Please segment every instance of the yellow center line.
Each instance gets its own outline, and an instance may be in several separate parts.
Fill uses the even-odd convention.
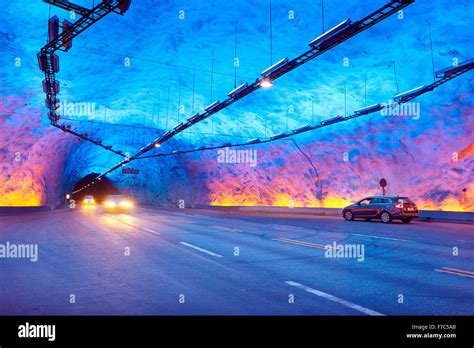
[[[326,246],[320,244],[307,242],[303,241],[290,239],[284,238],[272,238],[272,240],[293,244],[297,245],[310,247],[319,249],[323,250],[327,250]]]
[[[436,272],[440,272],[455,275],[464,277],[473,278],[474,280],[474,275],[465,274],[465,273],[451,271],[444,269],[435,269]]]
[[[208,226],[209,228],[219,230],[231,232],[241,232],[241,230],[231,228],[222,226]]]

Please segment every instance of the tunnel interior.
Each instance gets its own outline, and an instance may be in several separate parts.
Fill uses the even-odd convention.
[[[90,195],[94,196],[96,202],[101,203],[107,195],[120,194],[120,191],[112,181],[106,177],[102,177],[100,181],[95,181],[95,184],[93,186],[89,186],[73,195],[73,199],[77,202],[81,202],[86,195]],[[96,173],[90,173],[78,181],[75,185],[73,191],[78,190],[92,181],[100,174]]]
[[[379,179],[387,179],[387,194],[408,196],[425,210],[474,211],[472,116],[474,112],[472,81],[465,74],[431,91],[389,114],[378,112],[337,122],[338,115],[349,116],[369,105],[391,105],[395,95],[432,82],[433,72],[472,59],[473,41],[466,37],[473,2],[440,0],[435,10],[429,0],[418,0],[408,7],[403,20],[395,15],[382,21],[317,57],[317,64],[309,63],[290,71],[272,87],[246,94],[244,99],[226,106],[213,116],[172,137],[148,154],[162,156],[129,162],[125,168],[139,170],[138,175],[115,170],[109,176],[118,189],[142,203],[165,207],[184,201],[186,206],[281,206],[342,208],[368,195],[380,194]],[[101,48],[97,51],[77,49],[59,53],[61,69],[57,76],[62,88],[57,97],[62,100],[61,124],[95,141],[83,141],[50,125],[41,82],[26,85],[23,81],[39,81],[40,68],[35,61],[40,45],[34,40],[0,35],[0,42],[5,49],[0,79],[10,89],[1,89],[0,118],[0,206],[58,206],[83,177],[91,173],[104,173],[123,159],[97,144],[105,145],[122,154],[133,155],[195,114],[203,112],[216,99],[223,101],[238,84],[258,78],[270,64],[283,57],[293,59],[307,52],[309,43],[321,34],[321,18],[314,17],[314,1],[296,1],[288,18],[288,2],[273,2],[272,32],[268,25],[255,26],[253,19],[237,23],[239,18],[269,18],[267,2],[239,1],[231,12],[226,1],[203,0],[187,20],[160,14],[181,12],[180,2],[164,2],[158,6],[151,0],[135,2],[125,16],[112,17],[94,25],[75,39],[76,45]],[[8,26],[27,38],[46,33],[46,21],[50,14],[64,19],[64,10],[41,2],[30,2],[27,12],[21,2],[5,2],[0,21],[9,24],[12,18],[29,26]],[[346,1],[342,7],[335,1],[325,5],[327,29],[349,17],[356,21],[377,10],[377,4]],[[207,150],[199,149],[271,138],[275,139],[240,148]],[[137,57],[157,59],[133,59],[131,65],[118,58],[131,52]],[[8,68],[16,57],[28,57],[24,64]],[[136,22],[151,17],[149,25],[137,27]],[[294,132],[307,126],[316,127],[309,132]],[[290,143],[279,136],[292,134]],[[431,23],[430,32],[419,23]],[[432,34],[436,44],[430,46]],[[453,17],[459,25],[452,26]]]

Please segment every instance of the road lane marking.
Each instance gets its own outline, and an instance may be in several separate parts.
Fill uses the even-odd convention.
[[[159,235],[161,235],[161,233],[153,230],[146,227],[136,227],[138,228],[148,232],[152,234]]]
[[[467,243],[474,244],[474,241],[460,240],[456,240],[459,242]]]
[[[178,242],[181,244],[189,247],[202,252],[210,255],[216,257],[223,257],[222,255],[218,254],[202,248],[196,246],[185,242]]]
[[[292,226],[276,224],[271,224],[270,226],[274,227],[276,229],[280,229],[278,230],[285,229],[285,230],[292,229],[303,229],[302,227],[298,226]]]
[[[464,277],[473,278],[474,280],[474,272],[447,267],[443,267],[440,269],[435,269],[436,272],[448,273],[449,274],[456,275]]]
[[[191,220],[185,219],[181,219],[177,218],[179,219],[173,219],[174,222],[179,222],[193,224],[197,222]]]
[[[385,237],[369,235],[359,234],[355,233],[351,233],[351,235],[355,235],[358,236],[374,238],[381,239],[389,240],[400,241],[409,242],[410,240],[401,239]]]
[[[142,227],[134,223],[124,221],[118,218],[114,218],[109,216],[109,218],[113,219],[126,225],[132,227],[136,229],[145,231],[147,232],[158,236],[162,234],[161,233],[153,230],[146,227]]]
[[[315,289],[311,288],[299,283],[291,281],[286,281],[284,282],[289,285],[303,290],[307,292],[315,295],[329,300],[340,304],[368,315],[375,316],[386,316],[381,313],[367,308],[350,302],[329,294]]]
[[[332,247],[319,244],[315,243],[308,242],[297,240],[290,239],[286,238],[273,238],[271,239],[276,241],[293,244],[303,246],[315,248],[323,250],[332,249]]]
[[[241,230],[231,228],[222,226],[207,226],[212,229],[225,231],[232,232],[241,232]]]
[[[448,270],[460,272],[465,273],[472,275],[474,275],[474,272],[470,271],[464,270],[448,267],[443,267],[443,269],[447,269]]]
[[[117,218],[118,219],[114,219],[124,224],[134,228],[138,228],[138,226],[136,224],[128,222],[123,221]]]

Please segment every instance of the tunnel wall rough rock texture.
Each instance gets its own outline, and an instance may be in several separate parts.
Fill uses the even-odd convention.
[[[61,101],[73,106],[86,103],[93,109],[91,114],[78,109],[63,113],[61,121],[132,154],[159,134],[218,98],[222,100],[237,83],[253,81],[265,67],[284,56],[293,57],[308,49],[307,43],[321,33],[320,3],[312,1],[273,1],[273,54],[270,58],[268,2],[203,0],[191,3],[136,0],[125,16],[110,15],[76,39],[70,52],[60,54]],[[177,205],[182,199],[186,206],[207,205],[281,205],[339,207],[365,195],[379,193],[378,181],[382,176],[388,180],[388,193],[411,196],[421,208],[474,211],[473,74],[469,73],[416,100],[421,111],[419,117],[372,115],[315,131],[294,138],[314,167],[289,139],[249,148],[257,151],[257,165],[221,163],[217,151],[143,160],[129,165],[141,171],[140,175],[123,175],[118,171],[110,176],[120,189],[137,196],[140,202],[159,205]],[[276,81],[274,88],[256,92],[156,150],[163,152],[268,136],[341,114],[378,102],[388,103],[394,94],[432,81],[430,30],[436,70],[473,57],[474,33],[470,30],[474,8],[472,1],[418,0],[400,15],[394,16]],[[93,172],[103,172],[119,161],[119,157],[48,126],[41,87],[42,74],[37,67],[36,54],[45,41],[49,5],[33,1],[26,9],[22,2],[1,1],[3,10],[0,14],[0,163],[0,205],[58,205],[79,179]],[[381,0],[367,1],[325,1],[326,29],[346,18],[359,19],[387,1]],[[65,19],[69,14],[52,6],[51,13]],[[117,127],[103,123],[141,126],[146,128]],[[77,0],[84,6],[93,5],[91,0]],[[241,64],[234,70],[235,55]]]
[[[325,129],[308,136],[295,137],[297,144],[309,156],[314,167],[289,139],[267,146],[254,146],[250,148],[256,151],[258,165],[219,163],[217,154],[194,160],[189,164],[192,172],[204,169],[206,174],[205,179],[212,205],[262,205],[320,207],[340,207],[368,195],[382,194],[378,181],[383,177],[388,181],[387,194],[412,197],[422,209],[434,209],[472,211],[474,207],[473,190],[474,142],[464,134],[474,134],[474,124],[470,118],[473,114],[472,97],[464,94],[450,106],[442,107],[434,106],[428,115],[424,115],[424,121],[376,115],[367,120],[353,121],[353,128],[347,130],[343,124]],[[445,134],[451,134],[448,140]]]
[[[120,169],[108,176],[121,192],[133,196],[140,203],[156,205],[166,205],[175,204],[183,196],[183,192],[189,185],[184,164],[178,157],[163,157],[159,160],[142,160],[132,162],[124,168],[131,168],[140,170],[140,174],[123,174]],[[82,142],[79,146],[75,146],[69,154],[63,173],[63,182],[61,195],[65,196],[66,193],[71,191],[79,180],[90,173],[102,173],[104,169],[104,163],[113,164],[117,163],[123,158],[99,148],[87,142]],[[134,141],[138,142],[144,139],[152,139],[157,136],[156,131],[139,129],[140,134],[133,134],[134,131],[126,128],[110,126],[105,127],[96,125],[88,131],[103,139],[114,139],[114,144],[116,148],[126,149],[130,144],[130,136],[135,137]],[[175,142],[173,139],[169,144],[163,145],[163,149],[168,151]]]
[[[40,117],[28,106],[28,100],[11,95],[5,95],[0,108],[1,112],[0,125],[0,206],[28,206],[47,205],[56,206],[59,202],[59,192],[62,186],[61,170],[71,148],[72,139],[40,124]],[[26,114],[17,114],[22,111]]]

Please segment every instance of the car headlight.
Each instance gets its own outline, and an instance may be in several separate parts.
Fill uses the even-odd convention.
[[[115,202],[107,201],[105,203],[106,208],[107,207],[116,207],[116,203]]]
[[[130,201],[121,201],[120,204],[121,207],[126,207],[128,208],[133,206],[133,203]]]

